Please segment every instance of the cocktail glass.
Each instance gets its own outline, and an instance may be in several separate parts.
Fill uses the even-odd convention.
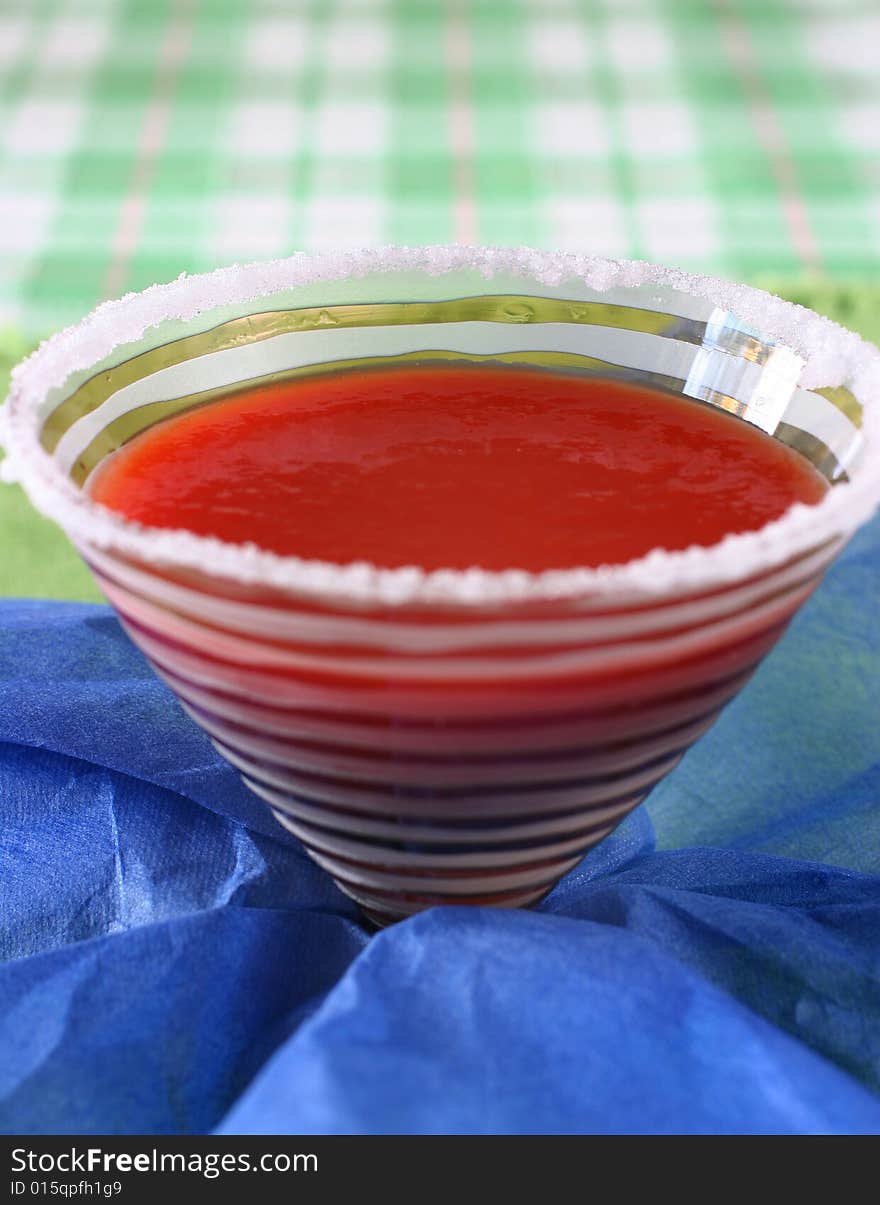
[[[880,354],[856,336],[806,311],[742,286],[653,266],[519,250],[426,247],[290,259],[187,278],[103,306],[77,326],[54,337],[16,371],[4,419],[7,474],[18,476],[35,505],[59,523],[82,554],[132,639],[252,789],[375,923],[384,924],[438,903],[525,906],[535,902],[649,793],[745,683],[848,537],[876,509],[880,492]],[[310,562],[193,535],[140,527],[97,505],[87,491],[90,474],[125,442],[161,420],[257,383],[365,365],[458,360],[514,363],[621,378],[686,395],[754,424],[804,455],[833,486],[818,506],[796,506],[762,530],[679,552],[656,551],[623,565],[538,573],[402,569]]]

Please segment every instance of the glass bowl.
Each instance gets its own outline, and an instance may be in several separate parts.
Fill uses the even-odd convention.
[[[872,514],[880,498],[880,352],[826,320],[754,289],[654,266],[523,250],[434,247],[293,258],[187,278],[109,303],[51,340],[17,369],[3,419],[6,476],[19,478],[34,504],[64,527],[131,637],[243,779],[373,921],[381,925],[438,903],[523,906],[536,902],[667,775],[753,673],[849,535]],[[684,394],[750,422],[804,455],[833,486],[818,506],[798,505],[759,531],[675,553],[659,550],[619,566],[539,573],[401,569],[304,561],[245,545],[139,526],[95,504],[85,488],[94,469],[128,440],[160,420],[254,383],[366,364],[455,360],[508,362],[616,377]]]

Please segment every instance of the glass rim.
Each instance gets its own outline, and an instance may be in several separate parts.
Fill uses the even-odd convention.
[[[20,481],[34,506],[60,525],[76,545],[97,547],[138,561],[334,603],[383,606],[420,605],[484,606],[596,597],[603,600],[707,590],[756,575],[836,539],[845,538],[870,517],[880,503],[880,351],[858,335],[817,314],[753,287],[656,264],[525,248],[452,246],[384,248],[297,255],[189,276],[102,304],[78,323],[53,336],[13,371],[9,396],[0,413],[0,444],[7,450],[0,472],[6,481]],[[487,280],[502,273],[551,287],[575,280],[599,292],[653,285],[713,303],[791,349],[802,361],[799,386],[817,388],[847,386],[864,406],[865,453],[848,481],[834,485],[817,505],[794,504],[781,517],[756,530],[729,536],[714,544],[673,551],[657,548],[633,560],[599,567],[574,567],[532,572],[525,570],[390,568],[363,563],[337,564],[276,554],[252,544],[235,544],[189,532],[143,526],[103,507],[75,486],[39,443],[37,410],[49,391],[164,321],[190,319],[225,304],[248,304],[297,287],[404,270],[434,276],[471,269]]]

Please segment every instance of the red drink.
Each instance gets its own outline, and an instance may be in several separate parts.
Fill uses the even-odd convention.
[[[746,423],[699,402],[616,381],[529,369],[462,365],[383,369],[320,376],[257,388],[160,423],[124,447],[99,470],[90,491],[96,500],[146,525],[184,529],[234,542],[251,542],[277,553],[335,562],[366,561],[389,567],[524,569],[532,571],[625,562],[660,546],[670,550],[715,543],[729,533],[753,530],[780,516],[793,502],[817,503],[828,485],[800,455]]]
[[[744,682],[817,580],[814,559],[720,590],[669,598],[476,607],[346,608],[268,590],[160,575],[107,559],[95,548],[88,556],[98,579],[136,640],[219,748],[345,890],[381,922],[441,901],[514,905],[532,902],[641,800]],[[762,526],[796,501],[815,502],[828,487],[807,461],[750,425],[699,402],[620,382],[530,369],[458,365],[326,374],[243,392],[155,425],[109,458],[92,479],[92,496],[142,523],[254,543],[277,553],[342,562],[369,561],[386,566],[538,570],[626,561],[660,545],[679,549]]]
[[[876,424],[864,410],[880,361],[850,334],[759,292],[654,266],[520,250],[409,247],[254,265],[181,281],[112,304],[47,344],[17,373],[3,423],[11,470],[76,543],[134,641],[250,787],[355,901],[382,922],[440,903],[524,906],[535,902],[650,792],[746,682],[846,541],[880,499]]]

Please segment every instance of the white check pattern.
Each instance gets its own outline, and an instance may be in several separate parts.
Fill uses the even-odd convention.
[[[856,0],[658,0],[424,0],[403,4],[382,0],[171,0],[154,4],[93,0],[0,0],[0,320],[33,337],[77,318],[104,297],[224,263],[336,246],[462,241],[559,247],[666,261],[739,278],[814,274],[868,280],[880,269],[880,77],[876,69],[880,16]]]

